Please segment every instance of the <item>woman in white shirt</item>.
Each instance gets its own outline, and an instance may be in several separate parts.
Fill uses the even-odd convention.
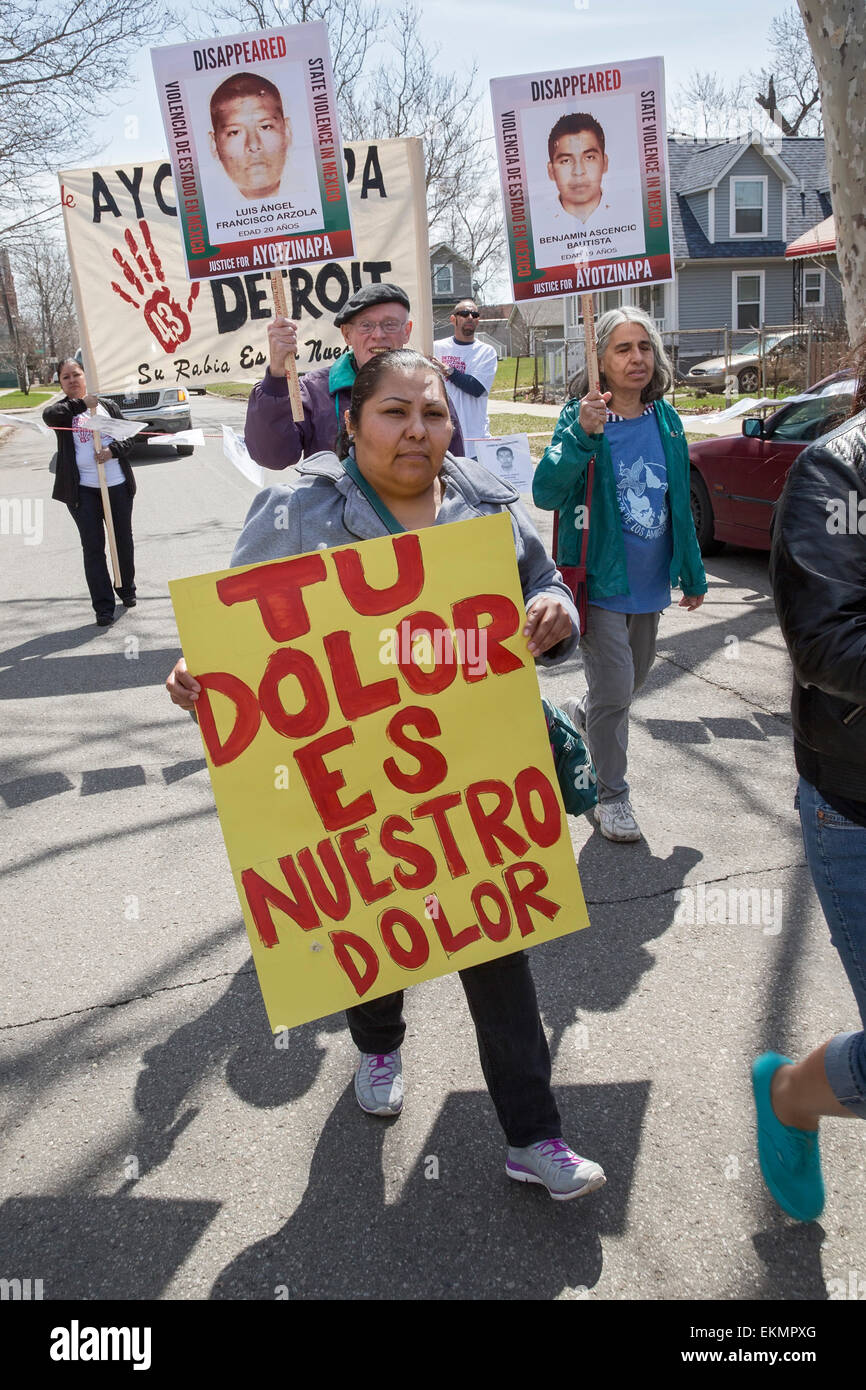
[[[92,430],[80,428],[84,415],[91,410],[108,418],[122,418],[113,401],[89,394],[85,374],[77,359],[67,359],[60,364],[58,376],[65,397],[44,408],[43,421],[54,429],[58,440],[56,478],[52,498],[66,503],[79,531],[83,551],[85,574],[98,626],[107,626],[114,622],[115,598],[106,560],[104,518],[96,459],[104,465],[119,560],[121,583],[117,593],[125,607],[135,606],[134,555],[131,520],[135,481],[128,459],[133,441],[116,441],[109,432],[101,432],[101,448],[97,456]]]

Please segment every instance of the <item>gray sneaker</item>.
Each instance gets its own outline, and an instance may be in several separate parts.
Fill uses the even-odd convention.
[[[633,842],[641,840],[641,833],[628,800],[612,802],[599,802],[594,809],[595,818],[604,837],[610,840],[620,842]]]
[[[585,744],[587,739],[584,713],[581,700],[576,697],[569,697],[561,703],[560,707],[576,727]]]
[[[400,1049],[386,1054],[361,1054],[354,1081],[355,1093],[360,1107],[369,1115],[394,1116],[400,1114],[403,1103],[403,1081]]]
[[[606,1180],[603,1170],[599,1165],[578,1155],[561,1139],[548,1139],[524,1148],[509,1147],[506,1164],[506,1174],[517,1181],[544,1185],[554,1200],[565,1201],[585,1195],[603,1186]]]

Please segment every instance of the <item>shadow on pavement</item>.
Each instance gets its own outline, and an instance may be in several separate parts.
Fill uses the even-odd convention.
[[[21,1197],[9,1199],[0,1209],[0,1250],[13,1251],[17,1269],[4,1269],[4,1275],[41,1280],[43,1299],[144,1300],[158,1298],[220,1210],[220,1203],[210,1201],[73,1195],[62,1197]]]
[[[248,1248],[228,1265],[214,1284],[212,1299],[403,1299],[550,1300],[566,1290],[588,1290],[597,1283],[602,1271],[601,1235],[624,1230],[629,1190],[649,1088],[647,1081],[617,1085],[556,1088],[566,1134],[579,1125],[586,1150],[605,1165],[609,1180],[605,1189],[569,1203],[553,1202],[541,1187],[512,1183],[503,1172],[506,1148],[486,1093],[450,1093],[397,1202],[386,1204],[382,1162],[385,1139],[394,1123],[361,1115],[350,1084],[327,1120],[311,1164],[309,1184],[300,1204],[280,1231]]]
[[[184,1107],[185,1097],[197,1090],[202,1079],[225,1067],[226,1082],[243,1102],[265,1110],[292,1103],[306,1094],[316,1082],[326,1054],[317,1037],[324,1031],[342,1031],[346,1025],[343,1013],[295,1028],[275,1039],[270,1031],[254,971],[248,963],[237,973],[222,996],[198,1017],[174,1030],[163,1043],[148,1050],[135,1088],[134,1103],[141,1131],[123,1139],[125,1151],[135,1152],[141,1176],[168,1160],[176,1140],[197,1113],[195,1107]]]

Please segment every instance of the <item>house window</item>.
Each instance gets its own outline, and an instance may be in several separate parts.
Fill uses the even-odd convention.
[[[453,295],[453,266],[449,263],[437,266],[434,272],[434,293],[438,295]]]
[[[637,293],[637,303],[639,308],[654,320],[664,320],[664,285],[658,285],[640,286]]]
[[[825,294],[825,272],[823,268],[803,271],[803,306],[823,307]]]
[[[612,290],[603,292],[597,296],[597,316],[610,310],[620,308],[622,303],[622,290]]]
[[[754,273],[750,272],[733,272],[733,296],[732,315],[734,329],[748,329],[760,327],[763,319],[764,297],[764,271]]]
[[[767,236],[767,176],[745,178],[731,178],[731,221],[730,234],[732,238],[741,237],[750,238]]]

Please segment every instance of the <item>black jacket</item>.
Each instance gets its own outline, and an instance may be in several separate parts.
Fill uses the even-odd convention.
[[[83,400],[70,400],[66,396],[43,409],[43,421],[55,430],[58,443],[56,477],[51,497],[77,508],[79,501],[79,476],[71,427],[73,418],[88,409]],[[131,496],[136,492],[136,485],[129,458],[135,440],[114,441],[108,446],[112,455],[119,460]],[[115,403],[108,398],[99,398],[101,404],[112,418],[123,418]]]
[[[797,770],[822,793],[866,803],[866,410],[797,456],[774,514],[770,572],[780,624],[794,667],[792,710]]]

